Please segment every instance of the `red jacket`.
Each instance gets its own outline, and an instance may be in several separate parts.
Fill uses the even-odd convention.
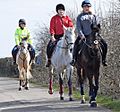
[[[50,22],[50,34],[53,35],[57,35],[64,34],[63,24],[65,27],[73,27],[73,23],[70,17],[66,16],[61,17],[58,15],[54,15],[56,16],[53,16]],[[62,20],[61,21],[61,19],[62,19]]]

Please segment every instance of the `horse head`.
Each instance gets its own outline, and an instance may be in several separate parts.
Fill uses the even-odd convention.
[[[69,28],[64,28],[65,30],[65,36],[66,44],[69,46],[73,45],[73,44],[75,40],[75,32],[74,34],[75,29],[71,27],[67,27]]]
[[[92,24],[91,25],[92,33],[91,34],[92,40],[94,44],[94,45],[98,45],[99,43],[100,38],[98,38],[98,34],[99,34],[101,27],[100,29],[100,24],[94,24],[96,23]]]
[[[101,24],[94,23],[92,24],[91,25],[92,32],[99,32],[101,28],[100,25]]]
[[[20,52],[24,53],[22,54],[27,54],[28,50],[28,47],[27,38],[23,38],[20,44]]]
[[[100,47],[100,39],[98,35],[100,30],[100,24],[96,25],[98,24],[92,24],[91,27],[92,31],[90,35],[88,35],[88,37],[86,39],[86,44],[88,47],[89,49],[90,47],[90,51],[91,51],[93,55],[97,55],[97,53]]]

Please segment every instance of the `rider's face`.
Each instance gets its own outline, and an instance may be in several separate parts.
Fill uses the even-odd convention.
[[[58,11],[58,15],[61,16],[63,16],[65,12],[63,9],[59,9]]]
[[[86,5],[86,6],[83,7],[83,11],[86,13],[90,12],[90,8],[92,7],[90,7]]]
[[[25,24],[21,23],[20,26],[23,30],[25,26]]]

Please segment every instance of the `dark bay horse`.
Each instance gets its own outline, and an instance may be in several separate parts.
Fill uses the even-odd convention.
[[[99,29],[98,25],[96,26],[92,26],[92,30],[93,29],[91,34],[87,36],[85,40],[82,41],[82,50],[78,53],[76,65],[77,71],[78,79],[80,86],[80,90],[82,97],[81,103],[85,103],[84,92],[84,82],[86,78],[88,78],[89,84],[89,92],[90,100],[89,102],[91,107],[95,107],[97,106],[96,99],[97,93],[99,86],[99,77],[100,71],[99,73],[100,68],[101,58],[102,58],[101,54],[100,41],[99,37],[97,35]]]

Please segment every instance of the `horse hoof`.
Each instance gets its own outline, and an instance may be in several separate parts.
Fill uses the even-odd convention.
[[[50,90],[47,92],[51,95],[54,93],[52,92],[54,91]]]
[[[69,98],[69,101],[73,101],[73,98]]]
[[[95,102],[91,102],[90,107],[97,107],[97,103]]]
[[[64,97],[60,97],[60,100],[64,100]]]
[[[23,89],[20,88],[17,90],[21,91]]]
[[[85,100],[81,100],[81,104],[85,104],[86,103]]]
[[[25,90],[29,90],[29,88],[27,87],[25,87]]]

